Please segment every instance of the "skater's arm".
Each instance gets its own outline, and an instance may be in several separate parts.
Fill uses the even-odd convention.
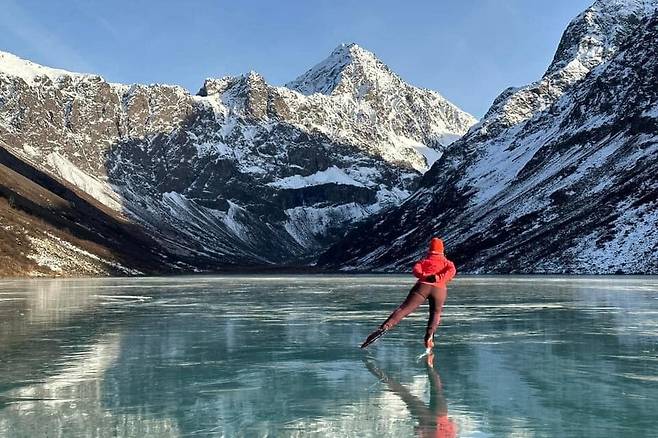
[[[424,261],[426,260],[422,260],[414,265],[413,272],[414,276],[421,280],[421,281],[425,281],[433,283],[435,282],[434,273],[434,269],[428,270],[428,264]]]
[[[426,275],[423,271],[422,262],[418,262],[414,265],[413,270],[413,274],[416,278],[423,279]]]
[[[457,273],[456,268],[453,262],[449,261],[447,276],[447,281],[450,281],[455,277],[456,273]]]
[[[427,281],[431,283],[439,282],[443,282],[448,283],[456,274],[456,269],[454,265],[451,261],[447,261],[446,266],[442,270],[437,272],[431,271],[426,271],[422,261],[420,261],[414,265],[413,270],[413,275],[423,281]]]
[[[447,282],[451,280],[456,274],[456,269],[453,263],[449,261],[446,267],[441,271],[435,274],[435,278],[436,277],[438,281],[443,281]]]

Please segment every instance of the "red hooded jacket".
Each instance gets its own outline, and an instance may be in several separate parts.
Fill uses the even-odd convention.
[[[431,254],[426,258],[419,261],[413,266],[413,275],[418,278],[421,283],[428,284],[441,287],[445,287],[450,280],[456,275],[456,269],[454,263],[446,258],[442,253],[437,254]],[[433,283],[429,277],[433,276],[435,277],[435,281]]]

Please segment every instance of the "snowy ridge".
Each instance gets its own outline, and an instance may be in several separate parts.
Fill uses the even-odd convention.
[[[79,73],[75,73],[64,70],[45,67],[29,61],[20,58],[10,53],[6,52],[0,51],[0,73],[8,76],[19,77],[32,86],[37,82],[38,78],[46,77],[53,81],[57,81],[61,77],[65,76],[77,78],[86,76]]]
[[[578,70],[580,66],[588,71],[616,52],[621,44],[629,35],[638,17],[650,16],[658,6],[658,2],[654,0],[597,0],[588,8],[574,19],[567,28],[555,56],[544,77],[549,76],[561,70],[568,69]]]
[[[486,117],[448,150],[424,176],[420,188],[398,208],[366,222],[320,258],[320,264],[348,269],[401,270],[425,252],[427,235],[445,236],[449,254],[456,259],[462,271],[540,273],[658,273],[656,218],[658,182],[655,171],[658,140],[658,93],[655,88],[658,39],[658,14],[653,12],[656,1],[598,1],[575,19],[565,32],[554,61],[543,79],[525,88],[505,91],[495,102]]]
[[[278,120],[293,124],[303,130],[320,132],[339,142],[353,144],[369,154],[376,154],[390,163],[407,165],[421,172],[426,171],[448,145],[464,134],[477,121],[435,92],[417,88],[407,84],[372,54],[355,44],[339,46],[327,59],[285,87],[273,87],[266,83],[263,77],[254,72],[233,78],[207,79],[199,93],[200,97],[222,117],[234,115],[267,121]],[[337,88],[328,89],[325,83],[335,83]],[[309,77],[315,78],[312,92]],[[318,83],[322,79],[324,85]]]
[[[496,135],[503,129],[525,122],[536,113],[545,110],[551,105],[568,89],[587,75],[590,70],[608,59],[616,53],[620,44],[629,36],[638,20],[649,15],[658,5],[658,0],[597,0],[569,24],[562,37],[553,60],[541,79],[523,87],[507,89],[497,98],[473,134],[483,136]]]
[[[340,120],[353,120],[358,124],[381,132],[380,152],[388,161],[409,161],[409,157],[417,157],[410,164],[418,170],[424,172],[448,145],[465,133],[477,120],[470,115],[465,113],[434,91],[414,87],[406,83],[372,53],[353,43],[338,46],[331,55],[285,87],[308,96],[309,101],[325,108],[337,108]],[[426,154],[409,145],[410,141],[417,143],[427,150],[431,149],[437,152]],[[423,117],[417,113],[416,107],[425,107],[434,109]],[[329,131],[330,134],[339,136],[345,129],[345,124],[339,122],[340,130]],[[396,156],[390,152],[404,147],[406,156]],[[413,126],[412,130],[406,130],[405,126]]]
[[[339,84],[342,78],[343,70],[346,67],[352,62],[352,52],[358,55],[362,55],[361,50],[355,45],[340,44],[327,58],[293,81],[286,84],[287,88],[297,91],[305,95],[309,95],[317,93],[328,95],[332,93]],[[368,61],[373,61],[369,56],[362,56]]]
[[[364,96],[368,90],[364,84],[353,83],[355,76],[359,74],[358,70],[371,72],[368,79],[381,88],[386,88],[397,82],[401,82],[400,78],[370,52],[365,50],[356,44],[342,44],[335,48],[327,58],[293,81],[286,84],[286,87],[306,95],[318,93],[327,95],[343,93],[351,90],[357,98]]]

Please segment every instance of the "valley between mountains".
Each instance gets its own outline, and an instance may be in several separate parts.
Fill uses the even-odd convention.
[[[175,85],[127,85],[108,82],[98,75],[75,73],[42,66],[0,51],[0,276],[138,275],[277,268],[358,271],[404,271],[423,251],[430,235],[444,236],[449,253],[464,273],[658,273],[657,231],[658,63],[658,0],[598,0],[569,23],[545,74],[532,84],[504,90],[480,122],[434,91],[409,85],[371,52],[355,44],[339,45],[327,58],[284,86],[273,86],[257,73],[204,80],[195,94]]]

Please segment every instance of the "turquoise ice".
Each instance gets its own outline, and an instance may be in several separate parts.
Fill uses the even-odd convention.
[[[427,307],[422,307],[365,352],[357,346],[405,296],[414,279],[409,276],[349,276],[195,277],[128,279],[22,280],[0,281],[0,437],[173,436],[415,436],[440,405],[461,436],[601,437],[656,436],[658,422],[658,277],[459,277],[450,286],[431,369],[418,356],[424,351],[422,343]],[[441,382],[440,391],[429,384],[435,372]]]

